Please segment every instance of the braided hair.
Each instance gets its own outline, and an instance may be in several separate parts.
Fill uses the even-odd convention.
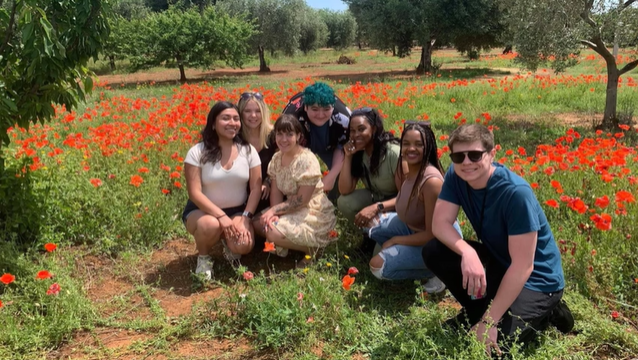
[[[377,110],[369,108],[364,108],[353,111],[350,118],[351,120],[355,117],[360,116],[364,117],[370,126],[374,128],[376,132],[372,135],[373,149],[370,158],[370,172],[373,176],[378,174],[380,162],[386,156],[387,152],[388,143],[393,143],[398,144],[398,139],[392,133],[385,131],[382,117]],[[363,176],[363,157],[364,151],[359,151],[353,155],[351,171],[351,177],[360,178]],[[350,141],[350,129],[352,121],[350,120],[346,134],[346,142]]]
[[[408,208],[411,200],[420,196],[419,192],[421,188],[420,184],[424,173],[425,168],[429,165],[436,167],[443,176],[444,174],[444,170],[438,157],[438,154],[435,136],[430,126],[429,122],[407,122],[401,136],[401,145],[399,160],[397,166],[397,172],[401,183],[403,183],[405,176],[402,170],[403,152],[403,139],[408,131],[415,131],[419,132],[422,141],[424,145],[424,151],[419,170],[412,189],[408,202]]]

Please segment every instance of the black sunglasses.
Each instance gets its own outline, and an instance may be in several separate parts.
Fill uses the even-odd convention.
[[[354,110],[351,114],[351,118],[355,116],[359,116],[363,115],[367,117],[368,117],[368,115],[373,113],[375,111],[370,107],[365,107]]]
[[[452,153],[451,152],[450,157],[453,163],[457,164],[461,164],[465,160],[466,154],[467,156],[471,162],[478,162],[483,158],[483,154],[489,151],[485,150],[480,151],[476,150],[474,151],[460,152]]]
[[[409,120],[408,120],[404,122],[405,127],[403,128],[406,128],[411,125],[421,126],[422,127],[429,128],[431,127],[431,123],[428,121]]]
[[[248,100],[249,99],[254,98],[261,101],[262,99],[263,101],[263,96],[261,93],[257,92],[245,92],[240,95],[240,99],[244,100]]]

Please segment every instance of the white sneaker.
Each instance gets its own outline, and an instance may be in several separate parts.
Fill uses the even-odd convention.
[[[275,246],[275,254],[280,257],[284,258],[287,257],[289,250],[288,248],[284,248],[280,246]]]
[[[195,273],[199,275],[199,274],[203,274],[205,280],[209,281],[212,279],[213,271],[213,262],[210,256],[200,256],[202,255],[198,256],[197,265]]]
[[[240,266],[240,262],[241,254],[237,254],[232,252],[227,245],[225,240],[222,239],[223,249],[223,254],[225,259],[230,263],[233,268],[236,268]]]
[[[435,276],[431,278],[423,285],[423,289],[429,294],[436,294],[445,291],[446,287],[445,284],[437,277]]]

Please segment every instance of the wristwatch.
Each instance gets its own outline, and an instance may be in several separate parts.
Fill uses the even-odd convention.
[[[248,211],[244,211],[242,214],[243,217],[247,217],[249,219],[253,219],[254,214]]]
[[[378,212],[384,212],[384,206],[382,202],[378,202],[377,205]]]

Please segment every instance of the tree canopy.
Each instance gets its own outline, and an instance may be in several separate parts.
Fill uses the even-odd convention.
[[[90,73],[86,66],[88,59],[97,56],[109,34],[108,15],[109,0],[38,0],[28,1],[14,0],[0,3],[0,66],[2,73],[0,77],[0,146],[8,145],[7,129],[17,123],[20,127],[28,127],[31,121],[45,121],[54,115],[53,103],[64,104],[69,110],[85,99],[85,94],[92,90],[93,84]],[[0,171],[4,162],[0,160]]]
[[[172,7],[165,11],[158,13],[152,13],[146,18],[131,20],[129,24],[125,26],[128,42],[122,46],[134,69],[140,69],[164,64],[178,67],[180,71],[180,81],[186,81],[185,66],[211,68],[216,61],[222,61],[232,67],[241,67],[247,58],[248,40],[254,33],[253,26],[241,17],[232,17],[213,7],[206,7],[201,14],[199,9],[193,7],[183,10],[177,7]]]
[[[607,66],[607,86],[605,106],[602,125],[606,127],[618,126],[617,108],[617,89],[620,76],[638,67],[638,57],[619,68],[617,60],[609,49],[609,42],[618,34],[636,34],[636,21],[625,16],[631,12],[635,13],[636,0],[611,1],[599,0],[589,0],[577,2],[569,0],[499,0],[501,7],[506,15],[505,20],[511,35],[511,40],[519,55],[517,59],[528,68],[534,70],[546,62],[559,72],[576,63],[573,54],[578,54],[582,45],[587,46],[603,58]]]
[[[328,31],[328,37],[326,45],[329,47],[339,50],[344,49],[352,45],[355,41],[357,28],[357,22],[350,12],[345,11],[333,11],[324,9],[319,11],[322,21],[326,24]]]

